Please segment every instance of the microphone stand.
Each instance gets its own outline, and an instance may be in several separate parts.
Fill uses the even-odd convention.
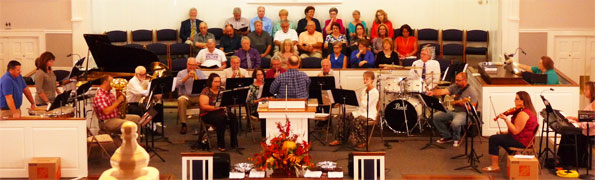
[[[366,135],[365,133],[366,137],[366,152],[369,152],[369,138],[368,133],[369,135],[368,131],[369,127],[369,98],[370,100],[369,95],[369,91],[366,87],[367,100],[366,113]]]

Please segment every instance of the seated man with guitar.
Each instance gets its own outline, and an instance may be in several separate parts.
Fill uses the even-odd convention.
[[[454,101],[449,103],[454,107],[454,110],[449,110],[446,112],[437,111],[434,115],[433,121],[436,128],[439,132],[442,138],[436,141],[438,143],[444,143],[454,141],[453,147],[457,147],[460,145],[461,133],[461,128],[466,122],[467,115],[466,111],[468,107],[465,106],[466,102],[470,102],[473,106],[477,106],[478,98],[478,94],[474,89],[470,87],[467,81],[467,73],[461,72],[456,75],[455,84],[454,84],[445,89],[435,89],[426,93],[430,96],[454,95]],[[448,125],[449,121],[452,132],[449,129]]]

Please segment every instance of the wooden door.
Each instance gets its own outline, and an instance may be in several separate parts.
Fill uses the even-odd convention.
[[[9,37],[8,40],[7,54],[8,60],[18,60],[21,64],[21,75],[25,75],[32,71],[36,69],[35,60],[39,55],[38,37]]]

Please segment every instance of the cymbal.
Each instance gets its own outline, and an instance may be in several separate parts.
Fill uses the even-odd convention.
[[[400,68],[404,67],[400,65],[386,64],[380,64],[379,67],[384,68],[385,67],[396,68]]]

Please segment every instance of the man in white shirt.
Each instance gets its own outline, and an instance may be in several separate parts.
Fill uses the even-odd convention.
[[[275,50],[275,52],[279,51],[280,47],[285,39],[289,39],[292,41],[293,45],[296,45],[298,42],[298,35],[296,31],[292,29],[288,28],[290,27],[289,22],[288,20],[285,20],[281,22],[281,27],[282,31],[277,31],[274,36],[274,44],[276,45]]]
[[[438,61],[432,60],[433,56],[434,48],[427,46],[422,48],[420,56],[420,59],[413,62],[412,67],[409,74],[409,79],[423,79],[426,87],[431,89],[438,85],[441,75],[440,65]]]
[[[126,92],[126,100],[129,105],[127,109],[129,114],[136,114],[142,117],[142,109],[138,105],[139,101],[141,97],[148,96],[149,91],[148,89],[150,84],[148,79],[146,77],[146,68],[143,66],[139,66],[135,68],[135,73],[134,77],[129,80],[125,90]]]
[[[225,21],[225,25],[231,24],[233,28],[238,34],[247,35],[249,32],[249,20],[243,17],[241,17],[241,10],[239,7],[235,7],[233,10],[233,17],[229,18]]]
[[[224,52],[216,48],[215,39],[208,39],[207,44],[207,48],[205,49],[200,50],[196,58],[200,67],[205,68],[216,68],[225,69],[227,65],[225,62],[227,61]]]
[[[231,56],[230,61],[230,67],[226,69],[223,70],[224,75],[222,79],[222,83],[225,83],[227,78],[245,78],[250,76],[247,70],[244,69],[240,67],[241,61],[239,57],[237,56]]]

